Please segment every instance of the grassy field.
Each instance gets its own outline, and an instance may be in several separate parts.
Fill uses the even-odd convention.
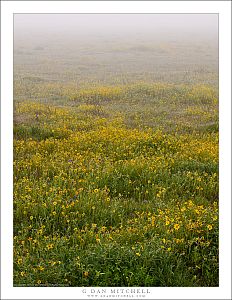
[[[35,44],[31,46],[16,44],[14,82],[14,286],[45,286],[219,286],[218,271],[218,97],[216,53],[213,47],[196,42],[181,44],[176,41],[169,42],[123,42],[113,43],[95,44],[95,48],[85,43],[67,48],[63,45],[44,46]]]

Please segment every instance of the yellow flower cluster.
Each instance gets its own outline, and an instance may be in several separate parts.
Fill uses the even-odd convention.
[[[77,273],[83,285],[95,276],[91,268],[94,262],[84,263],[88,252],[99,251],[101,259],[110,260],[110,255],[105,253],[106,249],[120,245],[121,252],[140,262],[145,261],[146,253],[151,245],[157,253],[168,256],[173,255],[184,257],[190,252],[199,251],[205,260],[216,261],[209,249],[212,245],[217,249],[218,221],[218,133],[214,131],[199,132],[190,130],[171,132],[164,128],[154,128],[144,125],[141,114],[133,115],[129,110],[130,121],[125,113],[111,113],[110,109],[104,108],[100,102],[115,101],[125,92],[122,87],[98,87],[81,91],[72,94],[73,100],[77,101],[76,107],[61,107],[31,102],[20,102],[15,113],[22,118],[15,126],[14,145],[14,225],[16,233],[14,239],[15,281],[22,282],[32,279],[34,284],[43,284],[57,272],[66,276],[59,275],[65,285]],[[142,84],[136,84],[125,89],[129,95],[145,95],[152,98],[160,97],[164,103],[172,95],[172,105],[179,98],[179,93],[173,94],[173,85],[158,84],[153,86]],[[202,102],[213,106],[215,94],[209,89],[201,87],[184,90],[180,100],[181,106],[185,101],[186,94],[197,105]],[[187,117],[202,116],[201,108],[184,108],[183,113],[187,113]],[[76,268],[72,274],[63,267],[68,263]],[[193,254],[194,261],[191,265],[200,265],[197,254]],[[71,262],[70,254],[80,257],[77,261]],[[180,128],[186,128],[186,118]],[[99,277],[105,274],[97,270]]]

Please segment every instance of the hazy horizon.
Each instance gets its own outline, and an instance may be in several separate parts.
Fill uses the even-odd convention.
[[[144,80],[149,81],[192,82],[199,78],[205,82],[216,83],[218,70],[218,14],[213,14],[14,14],[14,77],[20,79],[36,74],[41,80],[57,80],[61,82],[73,82],[79,86],[87,81],[93,84],[110,84],[115,85]]]
[[[51,35],[58,37],[80,36],[87,37],[93,35],[103,37],[108,37],[114,35],[124,36],[129,35],[164,39],[165,37],[170,38],[177,38],[181,36],[204,38],[216,40],[218,35],[218,14],[14,14],[14,35],[15,39],[20,38],[39,38]]]

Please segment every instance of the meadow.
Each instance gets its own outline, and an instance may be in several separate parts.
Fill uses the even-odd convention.
[[[14,62],[14,286],[136,286],[179,287],[219,286],[218,271],[218,162],[218,85],[217,52],[211,43],[206,44],[194,41],[126,41],[115,42],[114,38],[103,43],[89,44],[85,41],[67,46],[61,43],[37,42],[27,45],[25,41],[15,41]]]

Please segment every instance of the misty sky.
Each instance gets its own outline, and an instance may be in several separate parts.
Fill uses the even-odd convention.
[[[217,37],[218,25],[218,14],[14,14],[14,33],[16,38],[23,35],[26,36],[31,34],[35,35],[50,34],[73,34],[82,35],[97,34],[102,35],[107,34],[125,34],[129,33],[142,34],[159,34],[163,33],[172,34],[203,35],[211,37]]]

